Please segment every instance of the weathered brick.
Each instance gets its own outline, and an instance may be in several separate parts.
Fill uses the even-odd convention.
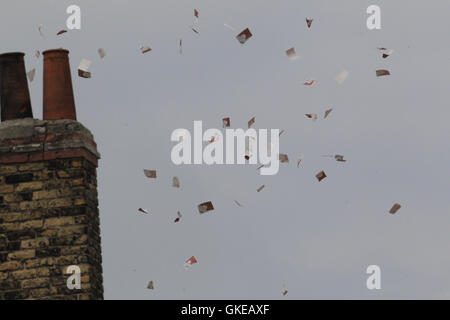
[[[22,249],[41,248],[46,247],[49,245],[49,241],[48,238],[42,237],[40,238],[26,240],[22,240],[21,243],[21,247]]]
[[[36,171],[40,170],[44,168],[44,163],[40,162],[33,162],[29,163],[23,164],[19,166],[19,171]]]
[[[29,288],[35,288],[48,287],[50,283],[50,279],[48,278],[39,278],[35,279],[32,279],[24,280],[21,282],[22,288],[26,289]]]
[[[30,279],[38,277],[49,277],[50,275],[50,270],[47,266],[42,268],[21,270],[12,272],[11,275],[12,278],[17,280]]]
[[[57,198],[59,199],[55,199],[48,202],[48,207],[50,208],[61,207],[65,207],[72,206],[73,204],[73,202],[71,198]]]
[[[35,257],[35,250],[19,250],[21,251],[16,251],[8,254],[8,259],[11,260],[21,260],[33,258]]]
[[[45,226],[48,227],[60,226],[71,225],[75,224],[75,221],[73,217],[60,217],[56,218],[50,218],[45,220]]]
[[[0,166],[0,175],[7,174],[11,174],[17,172],[17,167],[13,165],[8,166],[4,165],[5,166]]]
[[[43,188],[43,182],[37,181],[33,181],[35,182],[27,182],[21,183],[17,185],[16,190],[18,192],[25,191],[29,191],[38,190]]]
[[[31,173],[23,173],[19,174],[7,175],[5,178],[5,182],[8,184],[13,184],[17,183],[28,182],[33,180],[33,174]]]
[[[16,261],[7,261],[9,262],[5,262],[1,264],[0,265],[0,271],[15,270],[17,270],[22,267],[22,264],[20,262]]]
[[[33,200],[50,199],[57,198],[58,196],[58,190],[54,189],[55,190],[42,190],[33,192]]]
[[[14,186],[12,185],[0,185],[0,193],[2,194],[6,193],[10,193],[14,191]]]

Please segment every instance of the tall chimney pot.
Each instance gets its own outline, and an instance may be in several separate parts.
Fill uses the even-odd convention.
[[[64,49],[51,49],[43,52],[44,61],[43,82],[43,120],[70,119],[76,120],[76,114],[71,75],[68,53],[69,55],[69,51]]]
[[[1,121],[33,117],[26,73],[24,61],[24,53],[20,52],[15,52],[9,53],[0,54],[0,97]]]

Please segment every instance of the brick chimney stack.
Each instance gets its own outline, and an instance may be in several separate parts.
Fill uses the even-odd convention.
[[[0,55],[0,85],[2,120],[0,124],[0,299],[103,299],[103,287],[96,170],[100,156],[90,131],[76,120],[76,116],[67,50],[58,49],[44,52],[44,120],[33,119],[23,61],[23,54]],[[68,289],[67,281],[71,274],[66,274],[67,267],[77,265],[81,271],[81,289]],[[5,61],[14,65],[9,67]]]

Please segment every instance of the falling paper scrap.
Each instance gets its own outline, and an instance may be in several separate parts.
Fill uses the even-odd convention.
[[[144,175],[145,173],[146,177],[151,178],[156,178],[156,170],[148,170],[144,169]]]
[[[67,30],[63,30],[65,29],[61,30],[56,34],[59,35],[60,35],[67,32]]]
[[[199,34],[199,31],[193,27],[191,27],[192,31],[193,31],[197,34]]]
[[[286,130],[282,130],[279,132],[279,136],[281,136],[285,131]]]
[[[202,214],[206,212],[214,210],[214,209],[213,205],[211,201],[207,201],[209,202],[205,202],[198,205],[198,210],[200,214]]]
[[[198,20],[199,16],[199,13],[197,9],[194,9],[194,15]]]
[[[241,204],[236,200],[233,201],[240,207],[245,207]]]
[[[144,213],[144,214],[148,214],[148,211],[142,208],[139,208],[138,211]]]
[[[345,80],[347,77],[349,73],[349,72],[345,70],[341,72],[335,79],[339,84],[342,84]]]
[[[233,31],[235,31],[237,30],[233,27],[225,23],[224,22],[224,26],[228,28]]]
[[[293,61],[298,59],[299,57],[295,51],[295,48],[293,47],[289,49],[286,51],[287,57],[288,55],[289,60]]]
[[[302,160],[302,158],[300,157],[297,162],[297,167],[299,167]]]
[[[401,207],[401,205],[397,203],[396,202],[390,210],[389,213],[391,214],[395,214]]]
[[[182,216],[182,213],[181,215],[180,211],[177,212],[177,217],[174,221],[174,223],[175,223],[179,222]]]
[[[255,122],[255,117],[252,117],[248,122],[248,128],[250,128]]]
[[[39,58],[40,56],[40,51],[38,50],[36,50],[35,53],[36,58]]]
[[[143,54],[151,51],[152,49],[150,47],[141,45],[140,49],[142,53]]]
[[[180,185],[178,177],[174,176],[176,177],[173,177],[172,186],[176,188],[180,188]]]
[[[324,119],[327,118],[327,117],[331,112],[333,109],[332,108],[327,110],[326,110],[324,115]]]
[[[41,24],[39,25],[38,26],[38,30],[41,36],[44,37],[43,30],[42,32],[43,25]]]
[[[377,77],[390,75],[390,72],[388,70],[378,69],[380,70],[376,70],[376,75]]]
[[[287,290],[285,285],[283,285],[282,290],[282,295],[285,296],[288,292],[288,290]]]
[[[315,80],[311,80],[310,82],[304,82],[304,85],[308,86],[312,86],[310,85],[314,84]]]
[[[103,59],[106,55],[106,53],[104,49],[103,48],[99,48],[98,51],[98,53],[101,59]]]
[[[153,290],[154,288],[154,286],[153,281],[150,281],[147,287],[148,289]]]
[[[83,78],[91,78],[91,73],[87,71],[91,63],[92,62],[86,59],[82,59],[78,67],[78,75]]]
[[[346,160],[345,160],[343,155],[339,155],[337,153],[334,157],[336,161],[341,162],[346,162]]]
[[[288,155],[286,154],[279,154],[279,161],[282,163],[287,163],[289,162]]]
[[[179,51],[181,55],[182,53],[182,39],[180,39],[179,44]]]
[[[197,259],[193,256],[191,257],[185,261],[184,266],[186,269],[193,265],[194,264],[198,263]]]
[[[316,173],[316,178],[317,178],[319,182],[323,180],[323,179],[327,177],[324,171],[319,172],[317,175]]]
[[[306,22],[309,29],[310,28],[313,21],[313,19],[310,19],[306,18]]]
[[[381,51],[385,51],[387,52],[382,54],[382,58],[384,59],[390,56],[394,51],[395,50],[384,48],[377,48]]]
[[[241,44],[245,44],[250,37],[252,37],[252,33],[250,32],[249,28],[247,28],[244,30],[236,36],[236,37]]]
[[[257,192],[259,192],[266,186],[264,185],[260,186],[257,190]]]
[[[314,121],[316,121],[318,117],[317,114],[305,114],[305,116],[306,116]]]
[[[223,128],[230,127],[230,119],[228,116],[227,118],[223,118],[222,120],[223,126]]]
[[[35,76],[36,69],[35,68],[33,69],[28,72],[27,71],[27,76],[30,82],[32,82]]]

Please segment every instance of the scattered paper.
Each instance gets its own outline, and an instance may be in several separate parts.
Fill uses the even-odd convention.
[[[241,44],[245,44],[246,43],[248,39],[252,37],[252,33],[250,32],[249,28],[247,28],[244,30],[236,36],[236,37]]]
[[[288,155],[286,154],[279,154],[279,161],[282,163],[287,163],[289,162]]]
[[[233,27],[225,23],[224,22],[224,26],[228,28],[233,31],[235,31],[237,30]]]
[[[380,70],[376,70],[376,75],[377,77],[390,75],[390,72],[388,70],[378,69]]]
[[[176,177],[173,177],[172,184],[172,186],[176,188],[180,188],[180,185],[178,177],[174,176]],[[156,176],[156,173],[155,174]]]
[[[316,114],[305,114],[305,116],[313,120],[314,121],[316,121],[318,117],[318,115]]]
[[[346,162],[346,160],[345,160],[343,155],[339,155],[337,153],[334,157],[336,161],[341,162]]]
[[[260,186],[257,190],[257,192],[260,192],[263,188],[264,190],[265,185]]]
[[[58,32],[57,31],[57,35],[60,35],[67,32],[67,30],[63,30],[65,29],[61,30]]]
[[[230,119],[228,116],[227,118],[223,118],[222,120],[222,124],[223,128],[230,127]]]
[[[316,173],[316,178],[317,178],[319,182],[326,178],[327,177],[324,171],[319,172],[317,175]]]
[[[146,177],[151,178],[156,178],[156,170],[148,170],[144,169],[144,175],[145,173]]]
[[[313,19],[310,19],[306,18],[307,27],[310,28],[313,21]]]
[[[106,52],[103,48],[99,48],[98,51],[98,53],[101,59],[102,59],[106,56]]]
[[[39,58],[40,56],[40,51],[38,50],[36,50],[35,53],[36,58]]]
[[[194,9],[194,15],[198,20],[199,16],[199,13],[197,9]]]
[[[291,48],[286,51],[287,57],[288,55],[289,60],[293,61],[299,59],[299,57],[296,52],[294,47]]]
[[[200,214],[202,214],[206,212],[214,210],[214,209],[213,205],[211,201],[207,201],[209,202],[205,202],[198,205],[198,210]]]
[[[190,267],[194,264],[198,263],[197,259],[193,256],[191,257],[185,261],[184,266],[186,269]]]
[[[316,80],[312,80],[309,82],[304,82],[304,85],[309,86],[313,85],[315,81]]]
[[[342,84],[345,80],[349,74],[349,72],[345,70],[341,72],[335,79],[339,84]]]
[[[285,130],[281,130],[279,133],[279,138],[285,131]]]
[[[147,287],[147,289],[153,290],[154,288],[154,286],[153,281],[150,281]]]
[[[34,67],[33,69],[28,72],[27,71],[27,76],[30,82],[32,82],[35,76],[36,69]]]
[[[401,207],[401,205],[397,203],[396,202],[390,210],[389,213],[391,214],[395,214]]]
[[[139,207],[138,211],[145,214],[148,214],[148,211],[146,209],[140,208]]]
[[[384,48],[378,48],[378,50],[382,51],[386,51],[382,53],[382,58],[384,59],[390,56],[394,51],[395,50]]]
[[[144,54],[151,51],[152,49],[150,47],[141,45],[140,49],[142,54]]]
[[[177,211],[177,217],[174,221],[174,223],[175,223],[179,222],[182,216],[183,215],[179,212],[181,211]]]
[[[327,118],[327,117],[331,112],[333,109],[333,108],[326,110],[324,115],[324,119]]]
[[[41,36],[44,37],[43,29],[43,25],[41,24],[39,25],[38,26],[38,30]]]
[[[302,156],[301,158],[300,156],[297,162],[297,167],[298,169],[300,165],[302,160]]]
[[[255,117],[252,117],[248,122],[248,128],[250,128],[255,122]]]
[[[283,285],[282,290],[282,295],[285,296],[288,292],[288,290],[287,290],[285,285]]]
[[[197,34],[199,34],[199,31],[193,27],[191,27],[192,31],[193,31]]]
[[[88,72],[88,69],[91,63],[92,62],[86,59],[82,59],[78,67],[78,75],[83,78],[91,78],[91,74],[92,73]]]
[[[181,55],[182,53],[182,39],[180,39],[179,44],[179,51]]]
[[[240,207],[245,207],[236,200],[233,201],[237,204],[235,205],[238,205]]]

